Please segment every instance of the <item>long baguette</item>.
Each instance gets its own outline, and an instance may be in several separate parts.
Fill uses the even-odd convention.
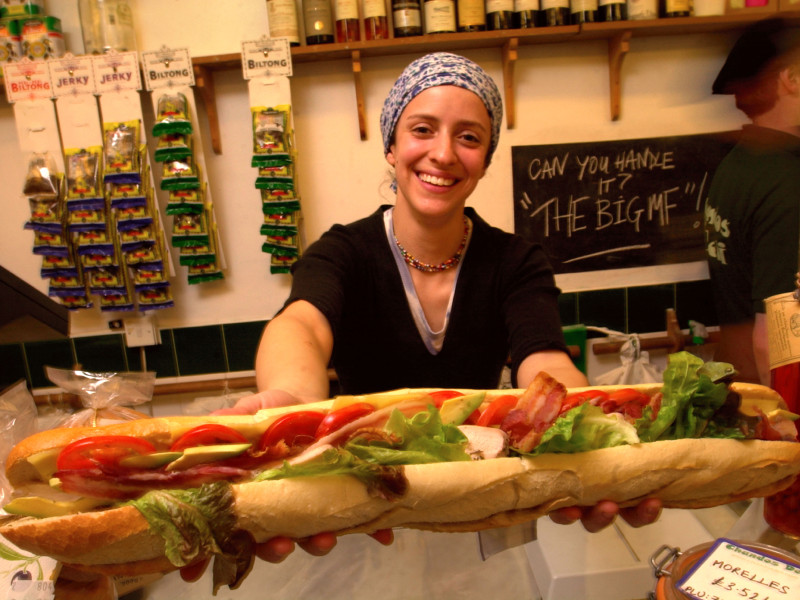
[[[502,458],[480,461],[410,465],[403,468],[408,482],[407,494],[393,501],[375,498],[354,478],[338,476],[305,477],[233,485],[236,527],[250,533],[258,543],[279,535],[300,538],[326,531],[341,533],[369,532],[388,527],[407,527],[437,531],[473,531],[535,519],[563,506],[592,505],[606,498],[624,506],[635,504],[645,497],[659,497],[667,508],[702,508],[773,493],[788,486],[800,470],[800,444],[791,442],[690,439],[634,444],[581,453],[543,455],[533,458]],[[108,510],[41,519],[22,519],[2,526],[0,533],[19,547],[40,555],[47,555],[74,566],[101,573],[127,575],[165,571],[174,568],[165,558],[165,544],[135,507],[125,506]],[[102,428],[104,433],[140,430],[169,440],[197,423],[195,417],[151,420]],[[38,452],[56,447],[42,438],[28,441],[23,451],[17,447],[8,462],[9,475],[21,483],[27,470],[23,467],[25,452]],[[748,402],[781,402],[768,387],[733,385]],[[241,422],[244,427],[260,427],[259,422],[274,420],[276,411],[256,417],[216,418],[223,423]],[[63,431],[57,434],[62,445],[80,433]],[[633,386],[653,391],[660,386]]]

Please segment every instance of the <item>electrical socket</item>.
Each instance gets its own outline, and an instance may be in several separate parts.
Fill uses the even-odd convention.
[[[130,347],[153,346],[161,343],[161,338],[156,321],[155,316],[151,314],[123,320],[124,324],[126,346]]]

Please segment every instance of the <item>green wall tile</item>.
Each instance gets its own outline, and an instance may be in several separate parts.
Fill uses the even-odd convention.
[[[627,289],[628,323],[628,333],[644,333],[664,331],[666,326],[666,309],[675,307],[675,289],[673,284],[633,287]]]
[[[222,327],[218,325],[211,326],[172,329],[174,339],[178,365],[178,375],[182,376],[211,373],[224,372],[228,371],[223,341]]]
[[[228,367],[231,372],[254,370],[255,355],[266,321],[256,321],[258,322],[235,323],[223,325],[224,340],[228,361]]]
[[[73,338],[77,362],[84,371],[99,373],[116,372],[125,372],[129,370],[125,353],[124,336],[120,334],[111,334],[107,335]]]
[[[0,345],[0,391],[22,379],[28,381],[28,375],[25,366],[25,357],[22,343],[14,344]]]
[[[24,344],[26,354],[30,371],[31,384],[33,388],[52,387],[53,385],[46,376],[44,369],[47,366],[65,369],[73,369],[75,364],[74,352],[71,338],[38,342],[28,342]]]
[[[681,328],[688,328],[689,320],[694,320],[706,326],[715,326],[719,324],[713,299],[713,288],[709,279],[691,282],[681,282],[676,284],[676,310]]]
[[[618,331],[626,332],[626,320],[625,289],[598,290],[585,292],[578,292],[578,315],[577,322],[589,326],[604,327]]]

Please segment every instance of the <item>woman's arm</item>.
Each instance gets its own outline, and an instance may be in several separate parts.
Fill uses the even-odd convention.
[[[524,389],[528,387],[540,371],[544,371],[568,388],[573,387],[581,387],[589,385],[587,378],[574,364],[568,354],[558,350],[546,350],[530,354],[521,362],[517,375],[517,387]]]
[[[307,301],[299,300],[291,304],[282,312],[268,323],[262,336],[256,358],[256,377],[258,390],[283,390],[304,401],[308,401],[329,398],[329,382],[327,371],[333,345],[333,334],[327,319],[319,310]]]

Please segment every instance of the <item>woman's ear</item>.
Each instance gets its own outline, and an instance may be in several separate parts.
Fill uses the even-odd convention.
[[[387,161],[392,167],[396,166],[396,161],[394,155],[394,145],[392,145],[389,150],[386,154],[385,157]]]

